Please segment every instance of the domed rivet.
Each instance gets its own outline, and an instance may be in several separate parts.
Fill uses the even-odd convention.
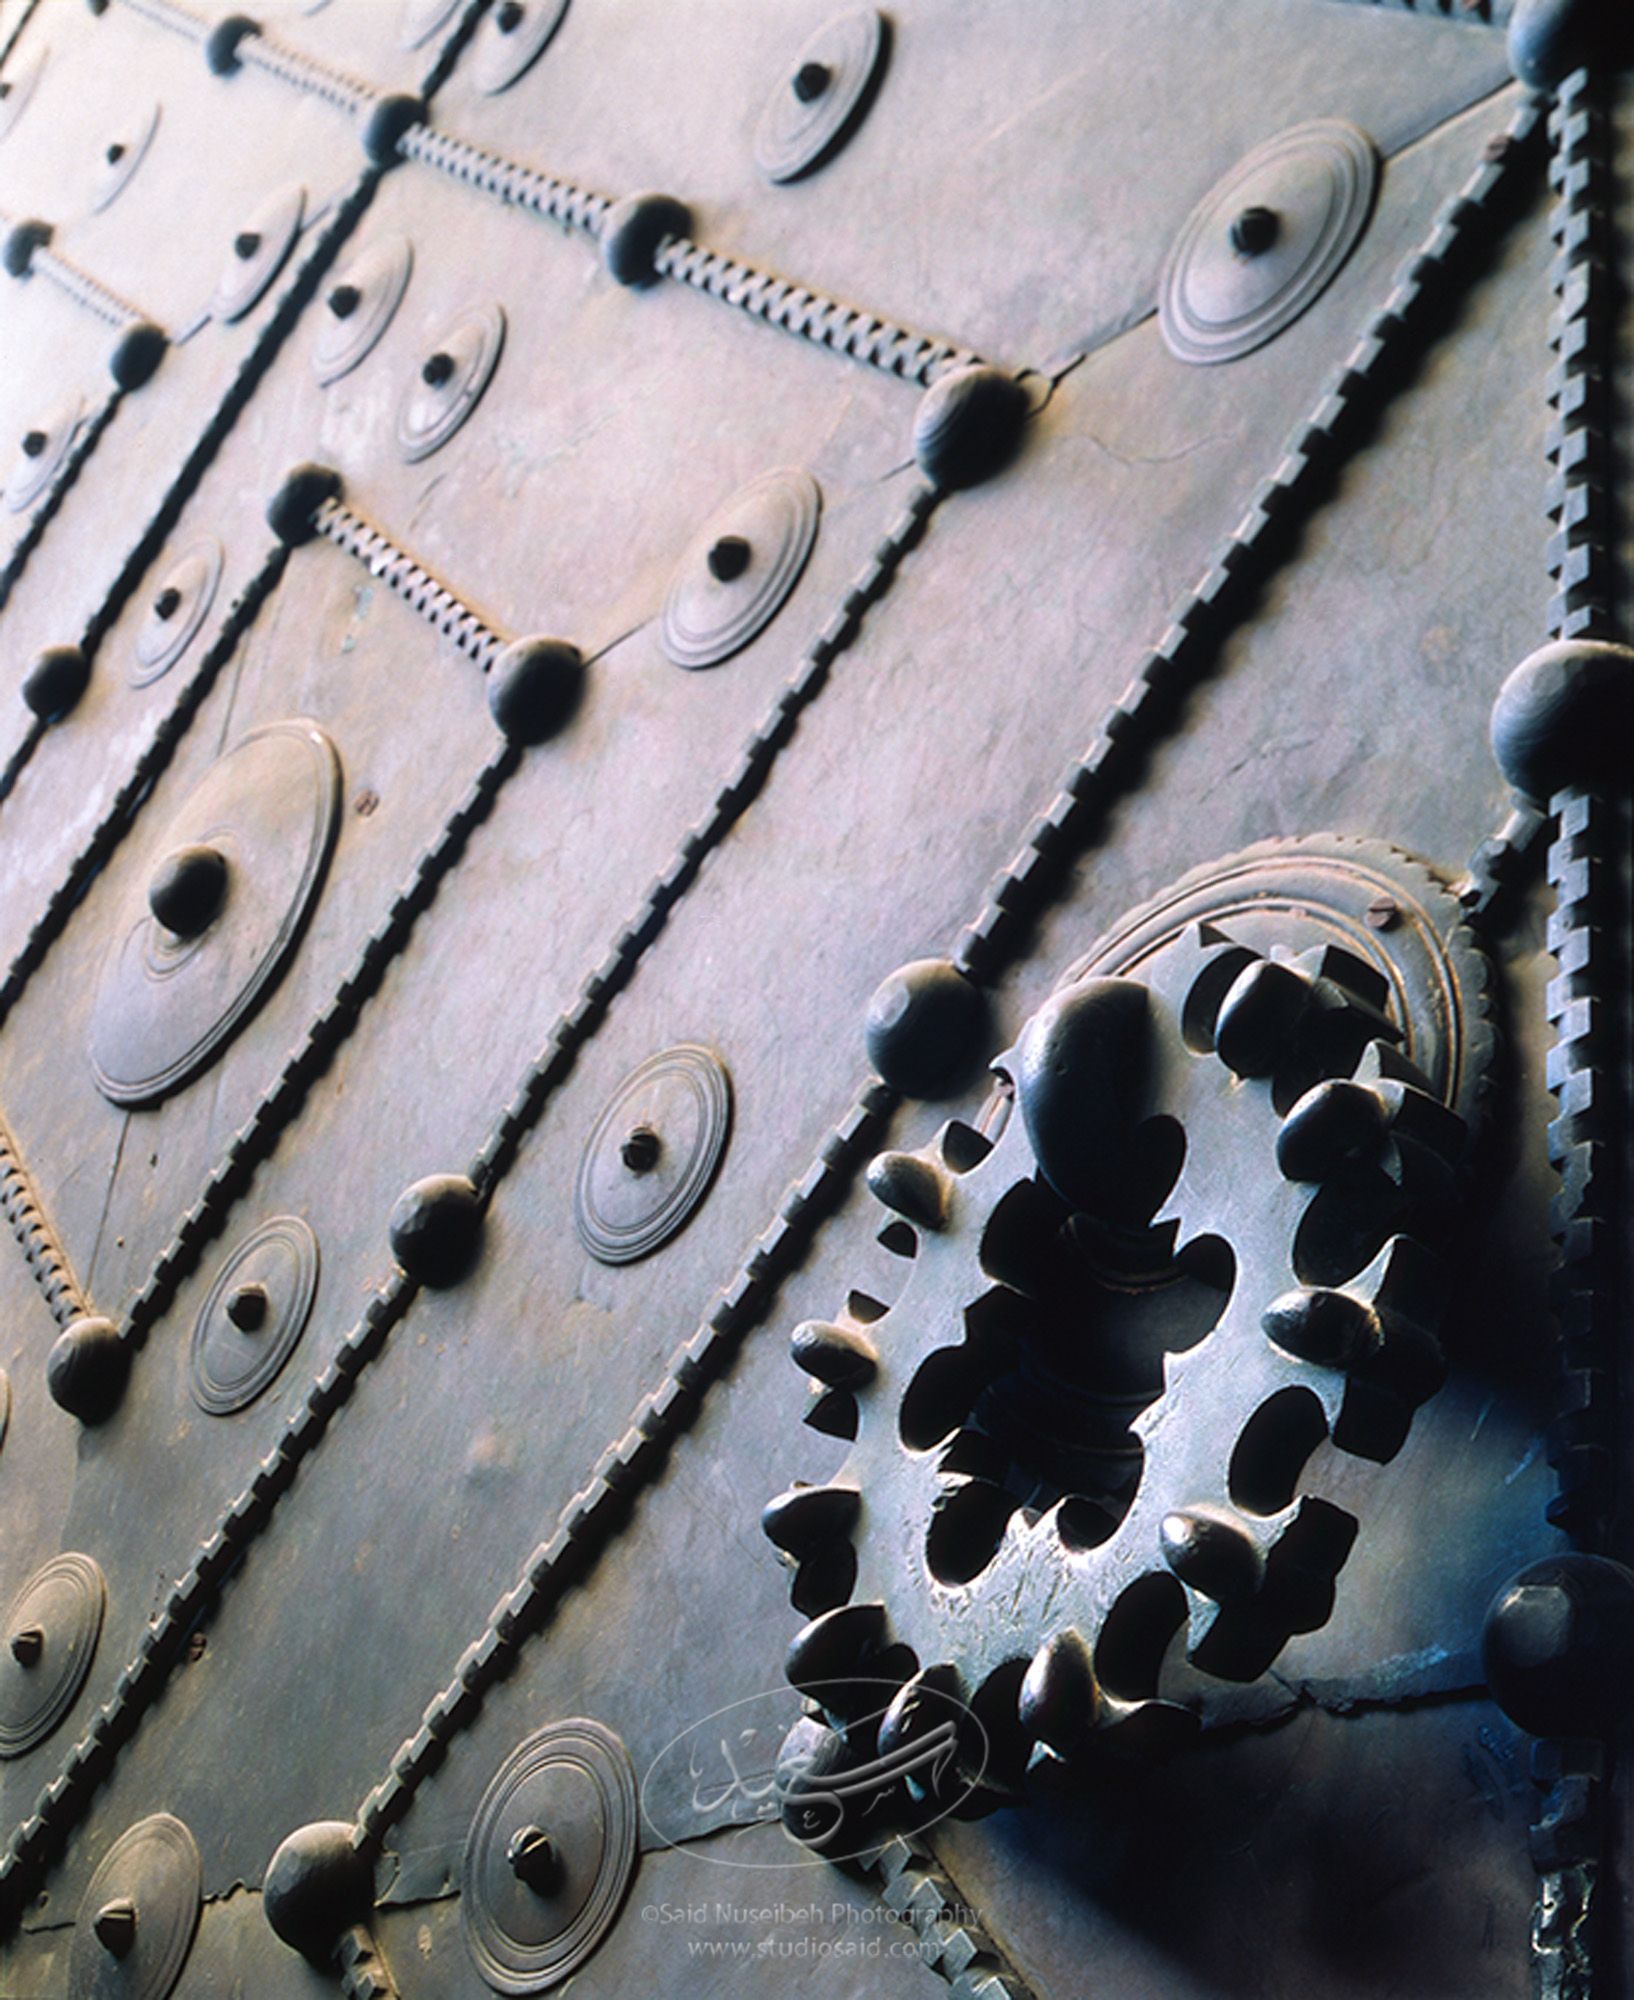
[[[557,733],[574,714],[583,689],[584,661],[578,649],[565,641],[547,638],[528,638],[512,642],[495,659],[489,673],[488,704],[496,724],[508,739],[533,747]]]
[[[792,88],[795,96],[801,103],[810,103],[822,95],[829,87],[832,73],[827,65],[818,61],[809,61],[802,64],[792,78]]]
[[[1543,804],[1561,787],[1619,780],[1634,717],[1634,648],[1606,642],[1579,639],[1555,642],[1534,652],[1508,675],[1495,701],[1491,718],[1491,742],[1495,760],[1506,781],[1523,796]]]
[[[1167,1513],[1160,1524],[1159,1541],[1164,1561],[1176,1577],[1224,1607],[1245,1602],[1257,1593],[1264,1573],[1264,1554],[1244,1524],[1222,1510],[1204,1505]]]
[[[127,149],[122,142],[114,141],[106,147],[104,156],[108,165],[116,167],[123,158]]]
[[[25,433],[21,441],[21,449],[25,456],[32,458],[39,457],[44,451],[49,440],[46,433],[38,429],[32,429]]]
[[[742,575],[749,565],[752,552],[750,543],[740,535],[729,534],[719,538],[709,549],[706,560],[711,575],[719,582],[728,583]]]
[[[193,844],[177,850],[160,862],[148,885],[148,906],[156,921],[174,936],[188,940],[202,934],[219,914],[226,899],[229,876],[227,860],[218,848],[205,844]]]
[[[1383,894],[1372,897],[1364,912],[1364,920],[1369,928],[1380,932],[1392,929],[1399,921],[1400,913],[1399,904],[1392,898]]]
[[[520,0],[505,0],[496,15],[496,27],[501,34],[512,35],[521,25],[525,17],[525,10]]]
[[[237,47],[243,40],[260,32],[259,24],[248,16],[232,15],[217,22],[205,39],[203,49],[207,66],[215,76],[224,77],[234,74],[242,66]]]
[[[180,590],[174,586],[165,586],[153,600],[152,609],[153,615],[161,621],[169,621],[181,606],[182,598]]]
[[[795,1364],[829,1388],[852,1389],[866,1385],[877,1372],[878,1354],[872,1343],[855,1329],[811,1320],[798,1326],[791,1337],[791,1355]]]
[[[833,1539],[848,1537],[860,1513],[860,1496],[857,1489],[838,1485],[797,1486],[771,1500],[762,1511],[761,1527],[769,1542],[786,1553],[800,1558]]]
[[[342,1821],[316,1822],[295,1831],[280,1845],[269,1864],[262,1884],[262,1909],[272,1930],[284,1943],[315,1962],[324,1962],[337,1939],[351,1926],[366,1921],[373,1907],[373,1869],[368,1859],[353,1846],[354,1826]]]
[[[1387,1109],[1378,1093],[1364,1085],[1342,1079],[1328,1079],[1314,1086],[1295,1103],[1280,1127],[1276,1143],[1276,1158],[1279,1170],[1288,1181],[1315,1182],[1326,1179],[1346,1167],[1378,1156],[1387,1132]]]
[[[256,1332],[265,1324],[270,1306],[269,1295],[265,1286],[252,1280],[236,1287],[227,1300],[225,1308],[229,1321],[242,1332]]]
[[[41,1658],[44,1647],[44,1632],[40,1626],[28,1626],[12,1634],[9,1643],[10,1654],[16,1663],[25,1668],[33,1667]]]
[[[1229,237],[1233,248],[1243,257],[1255,257],[1263,254],[1276,242],[1281,230],[1281,221],[1276,211],[1256,204],[1244,209],[1234,217],[1229,227]]]
[[[169,337],[162,328],[150,321],[137,319],[125,325],[110,354],[108,362],[109,373],[117,386],[124,391],[133,391],[141,387],[151,378],[168,349]]]
[[[27,220],[13,226],[0,245],[0,262],[9,276],[22,279],[29,272],[34,251],[50,242],[52,235],[51,225],[38,220]]]
[[[1603,1738],[1616,1734],[1630,1711],[1629,1660],[1634,1657],[1634,1572],[1607,1558],[1586,1554],[1563,1554],[1543,1559],[1522,1570],[1498,1593],[1488,1612],[1483,1635],[1483,1661],[1490,1692],[1512,1721],[1532,1734]]]
[[[422,381],[429,387],[437,388],[448,382],[454,371],[454,361],[448,353],[439,350],[430,355],[423,364],[420,372]]]
[[[947,959],[927,959],[908,963],[887,976],[870,999],[865,1022],[865,1040],[869,1062],[890,1087],[912,1097],[934,1098],[947,1094],[962,1082],[979,1055],[987,1027],[987,1007],[983,994]]]
[[[888,1152],[876,1157],[869,1165],[866,1176],[868,1188],[880,1202],[920,1228],[937,1232],[945,1226],[947,1215],[947,1191],[942,1175],[923,1158],[907,1152]]]
[[[1310,984],[1295,971],[1276,961],[1258,959],[1239,974],[1221,1004],[1215,1024],[1215,1053],[1237,1075],[1247,1077],[1270,1076],[1286,1055],[1290,1040],[1311,1003]]]
[[[1518,0],[1509,25],[1507,49],[1513,75],[1532,89],[1553,89],[1580,67],[1619,66],[1634,61],[1634,21],[1625,7],[1602,0]]]
[[[813,1692],[829,1682],[846,1678],[864,1668],[883,1647],[886,1631],[885,1607],[875,1601],[838,1606],[810,1622],[789,1645],[784,1668],[790,1684],[803,1692]]]
[[[1032,1148],[1046,1179],[1067,1201],[1093,1199],[1108,1173],[1116,1174],[1119,1137],[1132,1127],[1143,1086],[1151,1017],[1150,991],[1137,981],[1117,978],[1086,979],[1052,996],[1028,1021],[1016,1047],[1016,1093]]]
[[[387,167],[397,162],[401,139],[413,126],[424,122],[428,110],[423,98],[408,93],[397,92],[380,95],[374,99],[363,121],[360,136],[366,158],[376,166]]]
[[[89,682],[90,664],[78,645],[49,646],[37,653],[22,679],[21,690],[25,705],[42,721],[49,723],[60,721],[71,712],[83,694]]]
[[[961,488],[976,485],[1001,469],[1014,454],[1028,410],[1027,393],[1013,377],[987,364],[972,364],[945,372],[923,395],[915,415],[912,438],[916,461],[927,479],[942,488]]]
[[[561,1874],[561,1863],[549,1835],[535,1823],[517,1829],[507,1845],[506,1858],[517,1880],[536,1894],[546,1894],[558,1884]]]
[[[102,1421],[117,1405],[128,1377],[130,1353],[116,1326],[104,1317],[86,1317],[69,1324],[53,1345],[47,1357],[47,1388],[59,1406],[86,1424]]]
[[[247,261],[256,255],[261,247],[263,239],[259,232],[252,230],[243,230],[235,236],[233,244],[234,253],[240,260]]]
[[[414,1183],[399,1198],[389,1218],[388,1235],[393,1255],[406,1274],[434,1290],[454,1285],[468,1273],[475,1261],[483,1233],[483,1207],[476,1188],[466,1176],[437,1174]]]
[[[1018,1714],[1023,1730],[1062,1757],[1071,1757],[1081,1750],[1093,1732],[1101,1701],[1088,1646],[1078,1631],[1069,1628],[1054,1635],[1035,1653],[1024,1676],[1018,1698]]]
[[[672,197],[650,192],[619,201],[607,214],[599,242],[604,266],[618,283],[632,287],[643,287],[657,280],[654,258],[664,237],[688,235],[692,225],[690,209]]]
[[[1284,1352],[1313,1365],[1349,1370],[1367,1361],[1381,1348],[1382,1330],[1377,1313],[1362,1300],[1344,1291],[1315,1288],[1283,1294],[1262,1312],[1261,1328],[1266,1337]]]
[[[316,532],[315,517],[318,508],[325,500],[341,497],[342,484],[339,474],[330,468],[312,463],[302,463],[287,474],[267,506],[266,519],[275,536],[287,546],[298,546],[310,540]]]
[[[361,302],[361,291],[357,285],[343,282],[334,286],[328,294],[326,302],[329,310],[338,319],[345,319],[354,313]]]
[[[634,1129],[623,1142],[620,1149],[620,1157],[627,1170],[636,1176],[651,1172],[657,1164],[662,1148],[660,1136],[649,1127],[641,1126]]]
[[[137,1932],[137,1911],[134,1901],[127,1896],[111,1900],[99,1909],[92,1920],[92,1930],[99,1944],[115,1959],[124,1959],[135,1944]]]

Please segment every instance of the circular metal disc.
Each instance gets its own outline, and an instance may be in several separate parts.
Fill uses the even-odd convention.
[[[104,146],[102,159],[97,172],[91,206],[92,212],[100,212],[110,206],[128,184],[146,156],[160,121],[161,107],[156,101]]]
[[[29,432],[38,432],[43,440],[40,451],[32,454],[23,449],[21,442],[5,487],[6,504],[12,512],[21,512],[44,492],[61,469],[79,430],[84,407],[83,399],[75,394],[67,399],[39,423],[29,426]]]
[[[320,333],[313,351],[313,364],[318,381],[325,385],[345,375],[365,358],[382,337],[402,298],[412,269],[412,245],[406,236],[396,233],[378,239],[359,254],[328,288],[331,295],[341,284],[355,289],[359,295],[355,308],[343,318],[325,305]]]
[[[1377,155],[1371,140],[1352,124],[1320,119],[1285,132],[1249,154],[1214,187],[1190,216],[1169,254],[1160,287],[1160,326],[1167,345],[1178,358],[1195,364],[1233,360],[1265,344],[1302,314],[1341,269],[1369,219],[1377,180]],[[1266,210],[1277,218],[1276,236],[1260,254],[1250,256],[1233,246],[1233,220],[1252,208]]]
[[[419,48],[451,21],[460,5],[462,0],[403,0],[398,31],[399,46],[408,49]]]
[[[483,94],[498,94],[517,82],[550,43],[566,14],[569,0],[496,0],[478,30],[469,59],[473,80]]]
[[[743,648],[770,622],[794,588],[810,554],[816,535],[822,496],[816,482],[802,469],[786,468],[768,473],[740,490],[709,521],[682,558],[672,578],[661,615],[660,638],[666,656],[687,670],[713,666]],[[730,537],[748,544],[747,566],[727,580],[719,579],[710,568],[710,552]]]
[[[228,861],[228,887],[222,912],[200,935],[182,941],[163,929],[148,910],[146,877],[130,891],[104,970],[92,1017],[89,1051],[98,1086],[116,1104],[154,1104],[202,1072],[258,1005],[286,963],[322,880],[337,829],[340,800],[340,763],[330,739],[315,724],[302,720],[274,724],[248,734],[221,758],[181,807],[151,852],[153,866],[183,846],[216,846]]]
[[[730,1130],[732,1094],[727,1073],[713,1054],[697,1046],[681,1045],[649,1058],[628,1076],[595,1123],[584,1148],[575,1189],[575,1223],[584,1246],[603,1264],[632,1263],[658,1249],[684,1226],[704,1198],[720,1162]],[[657,1141],[650,1160],[638,1167],[626,1162],[625,1148],[637,1133]]]
[[[222,572],[223,552],[219,542],[206,535],[185,550],[162,575],[154,589],[147,616],[137,634],[134,659],[129,676],[132,686],[144,686],[162,676],[182,654],[208,615]],[[180,600],[162,617],[157,607],[173,590]]]
[[[775,184],[796,180],[830,156],[851,135],[870,101],[889,44],[884,23],[877,10],[866,8],[831,19],[806,42],[767,101],[755,131],[755,160],[762,173]],[[820,88],[803,98],[795,82],[802,77],[814,80],[819,69],[823,74]]]
[[[0,1637],[0,1758],[15,1758],[43,1740],[60,1723],[80,1691],[95,1652],[105,1610],[105,1584],[100,1568],[88,1555],[66,1552],[49,1561],[28,1581],[10,1605]],[[18,1633],[35,1630],[41,1635],[39,1656],[26,1666],[13,1655],[11,1643]]]
[[[232,322],[244,316],[266,292],[289,255],[298,236],[305,212],[305,188],[291,184],[272,193],[241,227],[229,249],[212,298],[211,311],[222,322]],[[240,254],[239,245],[255,238],[255,246],[245,255]]]
[[[194,1938],[201,1907],[202,1873],[199,1851],[189,1828],[169,1814],[157,1814],[135,1823],[113,1844],[92,1878],[78,1911],[70,1953],[67,1992],[70,2000],[165,2000],[176,1984]],[[129,1902],[135,1913],[134,1935],[127,1951],[118,1956],[98,1940],[93,1925],[98,1913],[114,1902]]]
[[[48,46],[38,46],[19,63],[9,76],[0,79],[5,86],[4,94],[0,96],[0,140],[9,133],[23,113],[35,90],[49,54]]]
[[[247,1406],[277,1377],[302,1334],[312,1306],[319,1272],[318,1241],[308,1224],[297,1216],[270,1219],[234,1249],[220,1268],[195,1323],[191,1350],[191,1388],[195,1401],[210,1414],[224,1415]],[[266,1293],[265,1317],[251,1330],[242,1329],[229,1315],[227,1304],[240,1287],[255,1284]]]
[[[461,1919],[468,1949],[484,1981],[502,1994],[536,1994],[562,1982],[588,1959],[616,1917],[634,1870],[637,1850],[637,1796],[634,1769],[621,1739],[596,1721],[574,1719],[550,1725],[524,1740],[499,1769],[478,1807],[466,1842],[461,1881]],[[548,1832],[557,1862],[556,1879],[545,1894],[527,1887],[515,1875],[507,1853],[514,1835],[532,1825]]]
[[[453,366],[444,379],[434,385],[426,382],[418,370],[399,406],[397,433],[400,455],[411,464],[432,455],[460,428],[483,395],[500,357],[506,329],[505,315],[499,305],[490,305],[469,314],[428,345],[428,355],[444,354]]]
[[[1389,986],[1389,1011],[1403,1033],[1401,1049],[1466,1123],[1474,1125],[1492,1050],[1485,958],[1474,948],[1455,897],[1426,867],[1383,842],[1322,835],[1263,843],[1191,873],[1163,894],[1134,912],[1070,969],[1061,984],[1069,985],[1092,973],[1130,973],[1200,922],[1216,924],[1234,940],[1265,954],[1278,945],[1294,953],[1319,945],[1339,945],[1375,968]]]

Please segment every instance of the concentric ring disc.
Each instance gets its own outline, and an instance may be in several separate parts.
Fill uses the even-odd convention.
[[[69,1952],[68,2000],[165,2000],[175,1986],[192,1945],[200,1914],[203,1878],[199,1850],[189,1829],[170,1814],[156,1814],[135,1823],[113,1844],[93,1876],[80,1905]],[[123,1956],[113,1955],[96,1937],[92,1921],[110,1902],[128,1900],[135,1910],[134,1938]]]
[[[219,583],[223,565],[222,545],[213,537],[204,536],[184,551],[162,575],[155,589],[148,614],[137,634],[134,663],[129,676],[133,686],[145,686],[161,677],[183,653],[207,617]],[[180,600],[167,616],[161,617],[157,608],[168,591],[176,591]]]
[[[302,1334],[311,1309],[319,1274],[319,1249],[313,1230],[298,1216],[273,1217],[241,1242],[221,1266],[195,1322],[191,1354],[191,1389],[195,1400],[210,1414],[224,1415],[248,1406],[278,1376]],[[267,1295],[266,1318],[253,1330],[242,1330],[228,1314],[227,1302],[242,1285],[259,1284]]]
[[[300,232],[305,210],[305,189],[293,183],[272,193],[243,225],[228,250],[211,303],[212,315],[224,322],[232,322],[246,315],[272,284],[289,255]],[[235,245],[240,237],[257,237],[257,245],[248,256],[240,256]]]
[[[801,178],[831,156],[851,133],[866,110],[889,46],[882,15],[871,7],[832,18],[807,41],[768,98],[755,132],[755,160],[763,175],[776,184]],[[794,79],[818,70],[823,71],[823,86],[808,98],[801,98]]]
[[[6,504],[13,513],[23,511],[46,490],[63,466],[79,430],[84,410],[84,398],[74,395],[66,399],[41,422],[29,428],[42,434],[44,442],[41,451],[31,455],[19,448],[5,487]]]
[[[688,670],[713,666],[743,648],[771,621],[796,586],[815,541],[821,504],[820,490],[810,475],[801,469],[787,468],[768,473],[741,489],[707,522],[677,565],[661,614],[660,637],[666,656]],[[748,545],[748,563],[739,573],[723,580],[710,570],[710,552],[733,537]]]
[[[651,1254],[680,1230],[698,1207],[713,1180],[730,1132],[731,1088],[725,1069],[708,1049],[683,1044],[649,1058],[627,1077],[592,1128],[582,1156],[575,1191],[575,1222],[585,1247],[602,1263],[625,1264]],[[656,1159],[642,1171],[632,1171],[622,1154],[630,1135],[644,1131],[656,1140]]]
[[[362,251],[337,278],[336,284],[354,287],[360,296],[355,309],[343,318],[326,309],[322,317],[322,327],[313,351],[313,367],[319,383],[327,385],[353,370],[379,342],[400,304],[412,270],[413,252],[409,238],[394,232],[375,241]]]
[[[446,355],[452,365],[450,373],[438,384],[426,384],[418,370],[400,404],[397,425],[397,441],[402,458],[415,463],[433,454],[457,432],[481,398],[499,361],[506,331],[505,315],[499,305],[489,305],[467,315],[430,344],[427,352]]]
[[[94,1656],[105,1609],[105,1585],[100,1568],[89,1556],[70,1552],[54,1557],[33,1575],[10,1605],[0,1637],[0,1758],[18,1757],[48,1736],[63,1719],[79,1693]],[[10,1641],[18,1632],[37,1627],[43,1638],[40,1656],[25,1666],[13,1657]]]

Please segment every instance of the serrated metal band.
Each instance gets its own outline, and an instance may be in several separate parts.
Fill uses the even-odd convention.
[[[321,501],[314,514],[314,526],[319,534],[347,552],[486,673],[508,641],[386,534],[337,499]]]

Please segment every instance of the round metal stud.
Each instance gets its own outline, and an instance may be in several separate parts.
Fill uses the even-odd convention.
[[[637,1261],[658,1249],[684,1227],[703,1199],[718,1168],[729,1135],[732,1105],[729,1077],[717,1058],[701,1046],[680,1045],[649,1058],[626,1078],[592,1128],[581,1159],[574,1195],[575,1226],[587,1250],[602,1263],[618,1265]],[[636,1154],[630,1155],[631,1142],[643,1140]]]
[[[45,1564],[25,1584],[4,1615],[5,1648],[0,1653],[0,1758],[16,1758],[42,1741],[59,1725],[80,1691],[94,1655],[103,1620],[106,1598],[104,1579],[98,1565],[87,1555],[65,1552]],[[24,1640],[20,1653],[15,1641]]]
[[[915,459],[926,478],[943,488],[964,488],[977,484],[1001,470],[1014,455],[1028,411],[1027,393],[1015,378],[988,364],[971,364],[944,372],[923,394],[915,414],[912,437]]]
[[[208,615],[222,574],[223,554],[221,543],[207,535],[191,545],[163,572],[149,602],[147,615],[138,631],[129,678],[132,686],[145,686],[163,676],[187,648]]]
[[[23,676],[20,690],[25,704],[34,715],[47,724],[58,722],[72,712],[89,684],[90,663],[78,645],[56,645],[41,649],[33,658]]]
[[[1339,120],[1318,120],[1287,131],[1250,153],[1207,194],[1183,227],[1169,255],[1161,280],[1159,312],[1161,332],[1171,352],[1184,362],[1215,363],[1236,359],[1271,340],[1305,311],[1343,266],[1370,217],[1379,163],[1371,140],[1354,126]]]
[[[634,1769],[621,1739],[594,1720],[575,1719],[550,1725],[524,1740],[495,1774],[477,1810],[466,1843],[461,1882],[460,1916],[468,1950],[482,1978],[500,1994],[534,1994],[559,1985],[588,1960],[615,1919],[636,1866],[638,1811]],[[547,1830],[555,1867],[536,1888],[518,1868],[512,1854],[519,1836]]]
[[[987,1026],[987,1008],[982,993],[946,959],[929,959],[910,962],[888,976],[871,997],[866,1015],[865,1038],[869,1061],[887,1085],[910,1096],[936,1098],[959,1086],[978,1056]]]
[[[215,318],[230,323],[245,316],[270,287],[294,246],[305,216],[305,189],[293,183],[272,193],[236,233],[220,273],[210,307]]]
[[[497,0],[478,30],[469,60],[472,78],[481,93],[497,95],[515,84],[545,50],[567,14],[569,0]]]
[[[484,1220],[481,1200],[473,1183],[463,1175],[444,1174],[425,1177],[411,1185],[396,1201],[387,1225],[392,1253],[405,1272],[420,1283],[437,1290],[457,1283],[469,1272],[480,1250]]]
[[[284,1944],[321,1964],[344,1929],[366,1920],[374,1904],[373,1868],[353,1842],[354,1826],[346,1821],[318,1821],[295,1830],[280,1845],[269,1862],[262,1884],[262,1907],[269,1926]]]
[[[1506,677],[1491,712],[1491,739],[1494,757],[1507,783],[1526,796],[1543,804],[1562,786],[1617,779],[1626,769],[1626,748],[1634,715],[1634,649],[1614,643],[1577,639],[1552,643],[1535,651]]]
[[[1195,924],[1217,925],[1236,941],[1259,952],[1337,945],[1374,969],[1388,988],[1389,1011],[1403,1035],[1399,1050],[1427,1077],[1434,1092],[1473,1127],[1480,1122],[1480,1102],[1493,1039],[1486,1004],[1486,965],[1463,926],[1461,911],[1448,890],[1423,865],[1381,842],[1323,835],[1264,843],[1190,874],[1116,926],[1062,980],[1063,987],[1096,972],[1141,975],[1140,968]],[[1388,929],[1379,930],[1367,914],[1384,897],[1398,912]]]
[[[1634,1573],[1615,1561],[1591,1554],[1569,1553],[1545,1558],[1522,1570],[1498,1593],[1487,1614],[1483,1636],[1483,1663],[1492,1696],[1519,1727],[1541,1736],[1608,1737],[1616,1733],[1630,1713],[1629,1659],[1634,1655]]]
[[[434,454],[458,431],[481,398],[498,364],[506,331],[506,318],[499,305],[490,305],[471,312],[431,342],[398,407],[397,440],[400,456],[410,464]]]
[[[673,197],[658,192],[643,192],[618,201],[606,215],[599,240],[603,266],[619,285],[639,289],[657,282],[656,255],[665,237],[686,235],[693,225],[690,209]]]
[[[220,913],[225,903],[230,879],[227,857],[215,845],[195,844],[176,850],[164,858],[149,878],[148,903],[156,922],[175,939],[190,940],[201,935]]]
[[[1514,76],[1533,90],[1553,90],[1579,67],[1622,66],[1634,61],[1634,24],[1625,8],[1599,0],[1518,0],[1509,24],[1507,49]]]
[[[125,323],[109,354],[107,364],[110,376],[120,390],[133,391],[141,387],[151,378],[168,350],[170,337],[152,321],[136,319]]]
[[[301,1336],[310,1313],[319,1275],[319,1249],[314,1233],[302,1218],[286,1215],[269,1220],[238,1245],[221,1265],[195,1322],[192,1339],[190,1381],[194,1400],[210,1414],[223,1415],[246,1407],[270,1385],[282,1369]]]
[[[111,1319],[88,1315],[70,1323],[58,1337],[47,1355],[47,1388],[56,1404],[86,1425],[104,1421],[118,1405],[128,1378],[131,1352]]]
[[[583,689],[584,662],[577,648],[563,641],[539,637],[514,640],[495,659],[489,673],[488,702],[497,727],[509,740],[535,747],[557,733],[572,716]]]
[[[754,147],[756,164],[770,182],[793,182],[833,156],[852,135],[874,99],[890,45],[886,24],[877,9],[865,8],[830,19],[807,41],[768,98],[757,126]]]
[[[70,2000],[165,2000],[177,1983],[195,1936],[201,1907],[202,1871],[198,1848],[188,1827],[169,1814],[157,1814],[135,1823],[114,1843],[91,1879],[81,1903],[70,1949],[67,1991]]]
[[[400,48],[411,49],[420,48],[452,21],[461,4],[461,0],[403,0],[398,27],[398,41]]]
[[[160,122],[161,108],[156,101],[104,144],[97,172],[94,191],[90,205],[92,212],[99,212],[109,207],[124,190],[145,158]]]
[[[37,45],[3,78],[7,88],[0,98],[0,140],[4,139],[14,127],[33,96],[49,52],[46,45]]]
[[[353,259],[327,289],[320,330],[313,352],[314,371],[320,384],[328,385],[354,369],[378,343],[400,304],[412,270],[413,248],[405,234],[394,233],[378,238]]]
[[[816,535],[822,497],[815,481],[803,470],[786,468],[764,475],[736,493],[704,526],[678,564],[665,599],[660,624],[660,640],[668,659],[689,670],[713,666],[743,648],[770,622],[795,587],[809,557]]]
[[[89,1051],[98,1086],[115,1104],[154,1104],[200,1074],[257,1008],[287,963],[323,880],[338,825],[341,797],[340,765],[332,742],[315,724],[299,719],[257,729],[227,751],[182,805],[155,845],[156,859],[196,846],[210,846],[225,858],[230,886],[222,917],[194,938],[180,938],[156,920],[148,903],[148,878],[133,887],[106,962],[92,1017]]]
[[[22,512],[44,493],[64,465],[81,424],[84,408],[83,399],[76,395],[65,400],[45,418],[27,428],[18,440],[17,454],[5,485],[5,503],[12,512]]]

